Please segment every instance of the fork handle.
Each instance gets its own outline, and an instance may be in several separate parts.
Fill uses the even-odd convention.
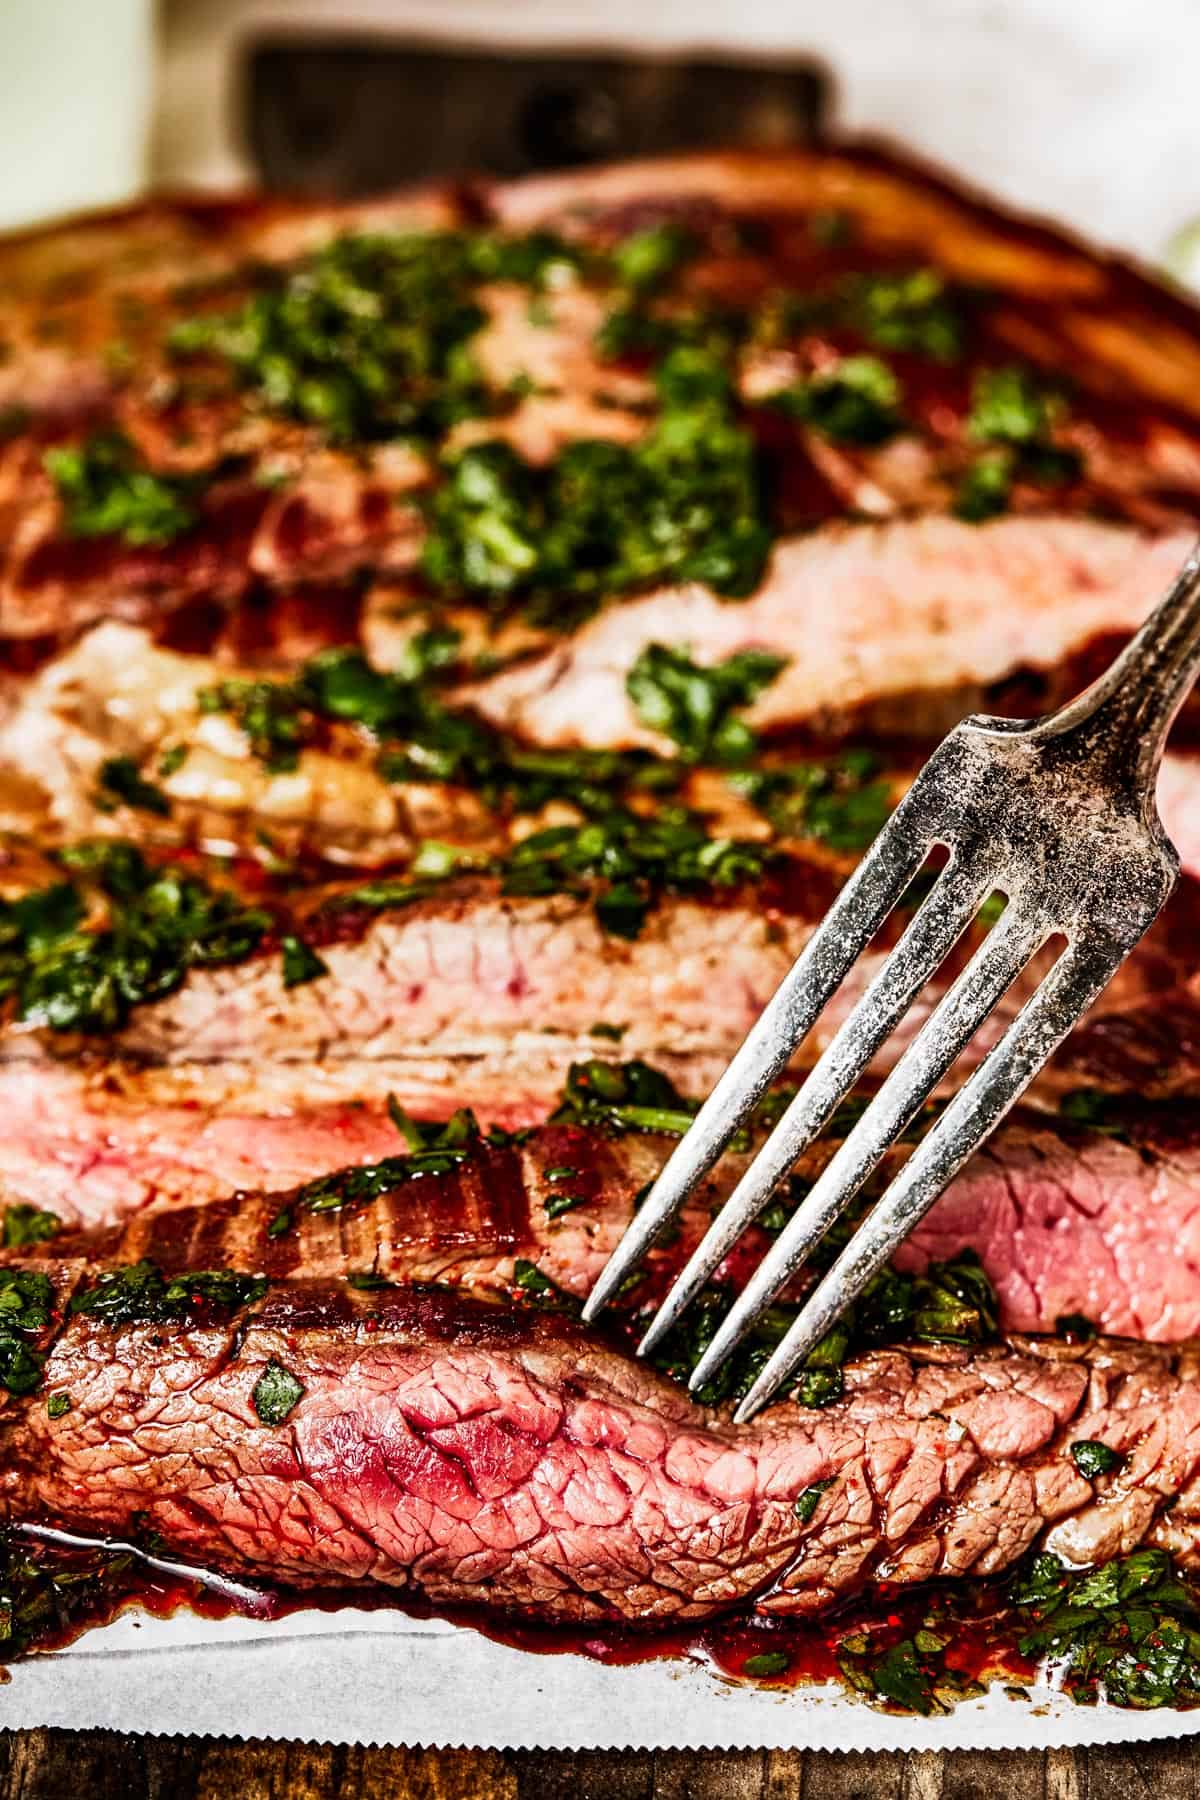
[[[1033,735],[1069,755],[1071,762],[1092,762],[1098,778],[1134,792],[1143,800],[1152,800],[1159,765],[1170,726],[1200,670],[1200,545],[1198,541],[1169,591],[1104,674],[1080,696],[1036,726]]]

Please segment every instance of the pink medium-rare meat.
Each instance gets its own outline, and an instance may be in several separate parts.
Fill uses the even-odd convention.
[[[1085,1131],[1050,1116],[1027,1115],[1007,1125],[973,1158],[897,1254],[895,1266],[908,1271],[976,1248],[994,1285],[1007,1330],[1048,1331],[1064,1316],[1082,1316],[1109,1334],[1157,1342],[1175,1342],[1200,1336],[1200,1139],[1195,1134],[1194,1103],[1185,1101],[1166,1109],[1133,1100],[1113,1108],[1102,1131]]]
[[[873,728],[911,737],[942,697],[943,726],[1019,670],[1050,671],[1102,636],[1130,634],[1169,585],[1193,541],[1191,532],[1140,533],[1086,519],[1000,519],[981,526],[929,517],[901,523],[846,525],[778,545],[759,593],[741,606],[726,606],[698,585],[659,591],[605,612],[536,657],[471,686],[463,695],[494,722],[541,745],[663,745],[637,718],[625,689],[626,675],[647,643],[686,644],[696,661],[711,665],[747,648],[769,649],[789,660],[747,714],[761,728],[802,724],[821,732],[841,732],[867,721]]]
[[[375,916],[357,933],[328,944],[314,938],[329,974],[300,987],[284,988],[277,956],[264,955],[227,968],[194,970],[176,994],[136,1009],[128,1024],[106,1041],[110,1052],[135,1060],[177,1062],[235,1059],[306,1063],[477,1055],[555,1045],[563,1055],[587,1043],[596,1023],[627,1025],[626,1053],[643,1054],[664,1043],[681,1053],[737,1043],[797,954],[816,920],[767,917],[754,902],[711,907],[683,900],[656,910],[632,943],[605,933],[590,909],[568,895],[532,899],[499,897],[493,882],[467,883],[456,893]],[[17,1029],[9,1032],[0,1055],[17,1061],[53,1048]]]
[[[762,1613],[810,1613],[877,1583],[996,1573],[1043,1536],[1078,1562],[1162,1541],[1188,1561],[1196,1556],[1200,1381],[1193,1350],[1012,1341],[991,1351],[880,1352],[848,1366],[845,1397],[823,1412],[780,1403],[743,1428],[692,1404],[680,1389],[563,1319],[438,1294],[354,1293],[339,1285],[300,1283],[273,1290],[248,1318],[113,1327],[79,1314],[59,1331],[45,1367],[47,1391],[70,1395],[71,1409],[52,1419],[41,1394],[0,1411],[0,1506],[10,1520],[33,1516],[121,1536],[153,1529],[175,1553],[211,1567],[302,1585],[380,1582],[443,1606],[470,1602],[550,1621],[620,1619],[647,1624],[701,1618],[746,1602]],[[1125,1458],[1118,1474],[1089,1481],[1076,1470],[1068,1446],[1082,1439],[1103,1441]],[[265,1424],[253,1396],[266,1374],[291,1377],[284,1417]],[[797,1499],[828,1480],[811,1520],[797,1516]],[[79,1264],[59,1270],[64,1289],[83,1276]]]

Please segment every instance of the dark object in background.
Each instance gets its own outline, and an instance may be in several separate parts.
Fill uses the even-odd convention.
[[[248,137],[261,179],[268,188],[343,196],[381,191],[398,184],[471,169],[502,176],[714,144],[777,148],[812,142],[826,114],[829,80],[812,62],[646,61],[612,55],[519,54],[499,56],[480,51],[360,42],[261,45],[250,52],[245,85]]]

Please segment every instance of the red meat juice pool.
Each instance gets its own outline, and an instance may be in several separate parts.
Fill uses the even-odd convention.
[[[302,1611],[391,1610],[416,1618],[441,1618],[531,1654],[575,1654],[618,1667],[674,1657],[699,1662],[725,1677],[777,1688],[840,1681],[848,1685],[842,1665],[846,1649],[867,1639],[875,1656],[919,1631],[939,1597],[936,1587],[873,1590],[871,1595],[817,1620],[755,1617],[744,1610],[711,1620],[664,1628],[611,1624],[552,1625],[515,1615],[495,1616],[482,1607],[438,1607],[384,1588],[291,1590],[260,1586],[179,1563],[139,1544],[90,1537],[32,1523],[12,1530],[37,1567],[64,1581],[70,1602],[51,1611],[28,1642],[29,1651],[61,1650],[88,1631],[136,1609],[162,1620],[184,1612],[209,1620],[238,1617],[278,1620]],[[999,1605],[995,1586],[983,1582],[954,1585],[954,1613],[938,1626],[948,1643],[944,1665],[965,1683],[994,1679],[1023,1683],[1032,1679],[1035,1667],[1017,1651],[1015,1624]]]

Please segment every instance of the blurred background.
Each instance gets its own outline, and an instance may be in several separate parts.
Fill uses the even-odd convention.
[[[789,144],[822,130],[881,131],[999,194],[1192,278],[1200,275],[1200,116],[1193,74],[1200,61],[1200,3],[1188,0],[760,0],[0,0],[0,228],[136,195],[148,185],[247,185],[349,195],[470,167],[503,174],[710,143]]]

